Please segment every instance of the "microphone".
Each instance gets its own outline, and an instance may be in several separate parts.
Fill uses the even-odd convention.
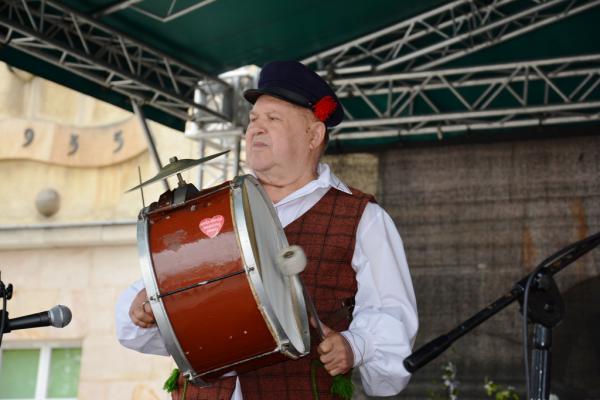
[[[46,311],[15,318],[7,320],[5,325],[4,334],[15,330],[51,326],[58,328],[62,328],[69,324],[72,318],[72,314],[69,308],[63,305],[57,305]]]

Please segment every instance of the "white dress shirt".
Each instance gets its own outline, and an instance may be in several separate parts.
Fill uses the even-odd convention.
[[[364,390],[368,395],[389,396],[399,393],[408,383],[410,375],[405,369],[402,362],[411,352],[418,327],[416,300],[401,238],[390,216],[378,204],[368,203],[358,225],[356,242],[352,262],[358,284],[352,321],[347,331],[341,332],[349,342],[354,353],[354,367],[359,370]],[[169,355],[157,328],[141,328],[133,324],[127,313],[136,294],[145,287],[140,279],[125,290],[118,300],[116,306],[116,325],[118,341],[126,347],[145,353]],[[320,200],[331,187],[351,194],[350,189],[334,175],[326,164],[318,164],[319,177],[274,205],[283,228],[301,216]],[[243,400],[239,379],[232,400]]]

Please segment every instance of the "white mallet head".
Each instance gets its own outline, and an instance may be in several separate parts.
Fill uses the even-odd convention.
[[[296,245],[293,245],[283,249],[278,253],[277,258],[277,264],[280,270],[283,274],[287,276],[291,276],[299,274],[305,269],[307,262],[306,256],[304,252],[301,247]]]

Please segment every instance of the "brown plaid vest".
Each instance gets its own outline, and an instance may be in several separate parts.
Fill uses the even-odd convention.
[[[349,324],[349,319],[332,320],[331,316],[338,313],[344,300],[355,295],[357,287],[354,270],[351,266],[358,223],[367,204],[376,200],[371,196],[352,188],[352,195],[332,188],[307,212],[284,229],[289,243],[301,246],[306,253],[308,264],[301,276],[316,306],[319,315],[325,324],[337,331],[346,330]],[[312,358],[317,358],[316,347],[319,343],[313,334],[311,355],[298,360],[290,360],[253,371],[239,376],[244,400],[304,400],[312,398],[311,373],[310,367]],[[186,400],[229,400],[233,392],[235,384],[235,376],[218,382],[209,388],[199,388],[188,384]],[[317,368],[317,381],[320,399],[324,400],[333,398],[329,392],[331,378],[323,368]],[[173,393],[173,399],[179,399],[180,393]]]

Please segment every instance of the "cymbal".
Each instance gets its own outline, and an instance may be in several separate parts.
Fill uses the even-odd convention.
[[[222,152],[198,159],[180,159],[172,158],[170,163],[164,166],[159,170],[158,174],[144,182],[124,192],[127,193],[168,177],[188,169],[206,162],[229,152],[231,150],[227,150]]]

